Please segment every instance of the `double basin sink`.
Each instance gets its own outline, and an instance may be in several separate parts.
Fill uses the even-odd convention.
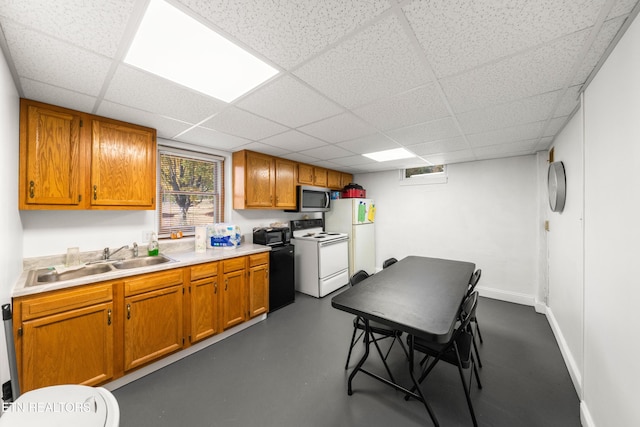
[[[105,261],[87,265],[79,269],[59,273],[54,270],[46,269],[33,270],[30,275],[27,281],[27,286],[31,286],[49,283],[54,283],[93,275],[105,273],[116,270],[125,270],[151,266],[162,264],[170,262],[174,262],[174,260],[163,255],[153,256],[140,257],[116,261]]]

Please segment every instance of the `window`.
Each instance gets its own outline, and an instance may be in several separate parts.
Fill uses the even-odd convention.
[[[160,182],[159,237],[168,237],[172,233],[180,231],[185,235],[194,235],[195,226],[223,222],[224,202],[224,185],[223,180],[224,162],[223,158],[185,151],[170,149],[160,149]]]
[[[447,181],[446,165],[433,165],[429,166],[425,166],[405,169],[401,170],[401,185],[416,185],[433,184],[446,183]]]

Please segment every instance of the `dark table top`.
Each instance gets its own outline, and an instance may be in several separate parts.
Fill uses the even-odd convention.
[[[448,340],[454,328],[458,309],[467,291],[470,278],[475,269],[475,263],[415,256],[409,256],[332,298],[332,306],[337,309],[385,324],[395,329],[433,341],[444,342]]]

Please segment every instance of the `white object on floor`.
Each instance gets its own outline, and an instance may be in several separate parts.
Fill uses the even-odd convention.
[[[118,427],[120,417],[118,404],[112,393],[101,387],[92,387],[80,385],[57,385],[33,390],[23,394],[14,402],[8,405],[0,418],[0,427],[41,427],[45,426],[54,427]]]

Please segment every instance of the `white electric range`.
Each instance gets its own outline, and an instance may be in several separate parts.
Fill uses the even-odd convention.
[[[348,268],[348,234],[323,230],[323,219],[291,220],[292,239],[291,243],[295,245],[295,283],[297,291],[319,298],[326,296],[345,285],[349,283]]]

